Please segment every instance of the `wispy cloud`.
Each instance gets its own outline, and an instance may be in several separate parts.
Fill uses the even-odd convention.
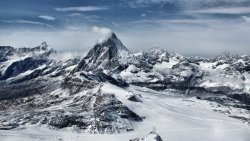
[[[200,10],[190,11],[190,13],[208,14],[249,14],[250,12],[250,8],[248,7],[217,7],[213,8],[203,9]]]
[[[250,23],[250,17],[244,16],[241,17],[247,22]]]
[[[84,19],[85,21],[92,22],[98,22],[103,21],[101,19],[103,18],[97,15],[91,14],[77,13],[72,13],[66,16],[73,17],[77,17],[79,19]]]
[[[167,3],[165,2],[170,3],[176,2],[181,3],[200,3],[205,4],[218,3],[229,2],[227,3],[238,2],[245,2],[249,0],[125,0],[129,2],[140,3]]]
[[[0,22],[5,23],[21,24],[29,24],[42,26],[47,27],[53,27],[51,25],[44,23],[35,21],[23,20],[0,20]]]
[[[141,17],[146,17],[147,16],[144,12],[143,14],[142,12]]]
[[[81,16],[81,13],[71,13],[70,16]]]
[[[151,5],[158,5],[163,6],[166,4],[177,5],[182,7],[182,9],[191,9],[209,7],[213,7],[223,5],[230,6],[235,5],[247,5],[243,3],[249,3],[249,0],[120,0],[122,1],[129,6],[133,8],[142,7],[148,7]]]
[[[42,16],[37,16],[40,18],[46,20],[53,21],[57,18],[51,16],[45,15],[40,15]]]
[[[82,30],[81,29],[81,27],[77,26],[68,26],[64,28],[67,30],[78,31]]]
[[[67,12],[79,12],[94,11],[98,11],[110,9],[107,7],[103,7],[89,6],[82,6],[80,7],[71,7],[59,8],[55,8],[56,11]]]
[[[104,41],[105,41],[112,36],[113,31],[111,29],[104,27],[93,26],[92,29],[92,31],[101,35],[102,36],[99,40],[98,42],[101,43]]]
[[[139,24],[156,24],[165,26],[168,25],[184,24],[189,25],[205,25],[209,26],[214,25],[219,25],[224,23],[225,22],[233,22],[236,20],[227,20],[223,19],[225,20],[211,19],[146,19],[144,20],[140,20],[129,22],[132,24],[138,25]]]

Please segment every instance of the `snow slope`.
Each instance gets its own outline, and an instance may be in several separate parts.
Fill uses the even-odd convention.
[[[44,127],[32,126],[21,130],[17,129],[6,131],[0,131],[0,141],[18,141],[22,140],[29,141],[40,141],[44,140],[53,141],[66,141],[70,140],[79,141],[127,141],[134,138],[143,137],[154,128],[164,141],[201,141],[199,140],[208,141],[250,141],[250,126],[236,119],[228,117],[227,115],[213,111],[219,104],[211,102],[195,99],[197,98],[189,98],[181,96],[177,96],[170,92],[159,92],[140,87],[132,86],[126,89],[123,89],[113,85],[105,83],[101,89],[103,93],[112,93],[129,108],[140,116],[145,117],[144,121],[138,124],[135,131],[126,133],[109,135],[107,134],[85,134],[73,132],[69,129],[65,130],[50,130]],[[135,102],[127,100],[128,96],[132,94],[140,94],[142,102]]]

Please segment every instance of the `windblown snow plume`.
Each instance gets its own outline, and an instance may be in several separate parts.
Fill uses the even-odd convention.
[[[101,35],[102,36],[99,40],[98,43],[103,43],[104,42],[112,36],[113,31],[111,29],[104,27],[93,26],[92,29],[92,31],[97,33]]]

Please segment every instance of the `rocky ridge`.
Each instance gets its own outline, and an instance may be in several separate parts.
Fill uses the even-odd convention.
[[[131,131],[135,129],[137,123],[144,121],[142,117],[131,110],[120,100],[116,97],[112,91],[109,93],[102,93],[101,88],[103,83],[110,83],[125,89],[131,85],[141,86],[156,90],[174,90],[179,93],[187,95],[199,94],[199,96],[208,94],[225,95],[235,100],[240,101],[246,105],[250,105],[249,99],[250,87],[250,56],[236,56],[228,54],[222,54],[213,59],[207,59],[196,57],[185,57],[176,53],[170,53],[162,49],[155,48],[135,54],[132,54],[113,33],[111,37],[105,41],[97,44],[84,56],[80,59],[76,57],[66,61],[56,60],[54,56],[58,55],[58,52],[51,48],[44,42],[40,46],[33,48],[21,48],[17,49],[7,46],[0,47],[0,98],[1,102],[0,107],[1,111],[0,124],[0,129],[12,129],[20,126],[33,125],[40,125],[58,129],[71,128],[76,128],[84,132],[97,133],[117,133]],[[143,102],[139,96],[135,95],[129,100],[135,102]],[[210,99],[209,100],[216,101],[217,99]]]

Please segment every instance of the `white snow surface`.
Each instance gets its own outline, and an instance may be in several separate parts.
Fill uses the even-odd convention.
[[[184,57],[178,54],[171,54],[168,61],[162,60],[151,66],[154,67],[150,71],[146,72],[143,69],[135,67],[135,65],[131,65],[126,69],[122,71],[119,76],[128,82],[154,82],[164,80],[164,78],[171,78],[171,81],[174,82],[183,81],[185,77],[186,79],[192,75],[202,76],[202,78],[197,80],[195,86],[199,87],[208,88],[222,87],[220,86],[230,87],[231,89],[241,93],[243,92],[250,93],[250,73],[246,72],[242,73],[238,71],[231,68],[229,63],[223,63],[220,65],[217,64],[222,60],[216,62],[208,61],[199,61],[199,64],[189,63],[198,68],[199,72],[194,72],[191,67],[182,65],[182,64],[178,67],[173,68],[173,66],[185,60]],[[247,64],[243,59],[239,59],[236,63]],[[142,53],[141,52],[135,55],[139,57]],[[164,53],[158,57],[164,56]]]
[[[198,86],[204,87],[205,88],[221,86],[227,86],[233,89],[236,89],[241,90],[248,93],[250,92],[249,87],[250,87],[249,82],[249,76],[250,74],[246,72],[242,74],[238,73],[240,72],[232,71],[228,71],[226,72],[225,68],[229,66],[228,64],[219,65],[216,69],[213,69],[213,65],[214,67],[216,63],[200,62],[200,67],[205,73],[204,77],[202,79],[199,83]],[[243,75],[245,78],[245,80],[242,79]]]
[[[0,141],[84,141],[129,141],[129,140],[137,137],[142,138],[146,136],[152,129],[156,129],[156,131],[164,141],[216,141],[250,141],[250,126],[237,119],[228,117],[228,115],[213,111],[217,104],[212,102],[205,101],[194,98],[189,98],[175,95],[166,91],[158,92],[148,89],[134,86],[124,89],[118,87],[110,84],[104,83],[101,89],[103,93],[115,94],[116,97],[120,100],[130,109],[142,117],[145,117],[144,121],[137,124],[134,131],[126,133],[116,134],[108,135],[110,134],[92,134],[78,133],[69,129],[67,130],[52,130],[45,127],[35,126],[31,126],[24,129],[16,129],[5,131],[0,129]],[[134,102],[127,100],[128,96],[132,94],[139,94],[143,97],[140,99],[144,102]],[[237,113],[237,109],[235,109]]]
[[[170,74],[173,66],[177,64],[178,62],[179,64],[179,60],[174,58],[170,58],[169,61],[170,62],[166,62],[158,63],[155,65],[154,66],[154,71],[164,74]]]

